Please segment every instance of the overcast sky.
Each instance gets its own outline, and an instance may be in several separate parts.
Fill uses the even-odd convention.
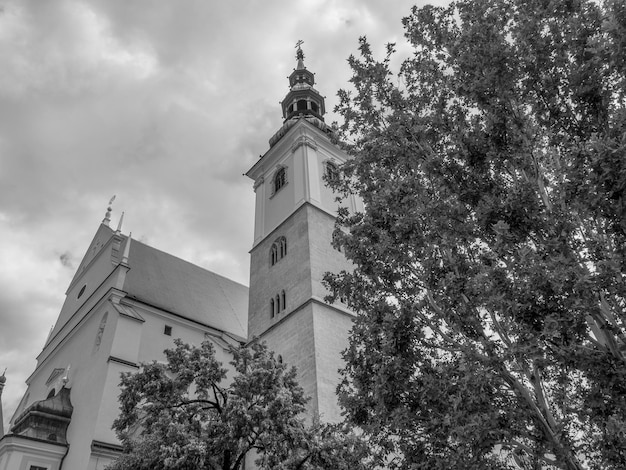
[[[288,90],[287,77],[295,65],[295,42],[302,38],[306,68],[316,73],[317,89],[327,98],[326,109],[333,109],[336,91],[345,86],[351,74],[345,59],[357,50],[359,36],[367,35],[380,57],[386,42],[403,41],[401,18],[408,15],[414,0],[196,0],[173,1],[121,0],[0,0],[0,373],[7,366],[7,385],[3,394],[5,423],[9,420],[25,388],[25,382],[63,303],[65,291],[105,212],[108,200],[114,195],[112,227],[125,210],[123,232],[146,243],[247,285],[252,238],[254,194],[251,181],[242,175],[268,148],[268,139],[282,124],[279,102]]]

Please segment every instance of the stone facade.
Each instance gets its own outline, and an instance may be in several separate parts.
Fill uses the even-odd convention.
[[[352,314],[341,303],[330,305],[323,300],[327,293],[321,281],[324,273],[331,269],[335,272],[350,268],[344,257],[330,245],[334,221],[332,217],[309,204],[305,204],[251,252],[251,282],[249,316],[250,340],[258,339],[266,342],[284,362],[297,367],[299,383],[311,398],[308,409],[311,417],[320,417],[326,421],[338,421],[340,417],[335,391],[339,381],[338,369],[341,365],[341,353],[347,346],[347,336],[352,323]],[[273,239],[280,234],[288,240],[288,254],[272,266],[269,255]],[[272,316],[270,300],[283,289],[286,294],[287,305],[285,310]],[[332,268],[327,268],[318,257],[328,260]]]

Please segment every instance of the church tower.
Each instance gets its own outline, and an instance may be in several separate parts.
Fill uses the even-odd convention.
[[[289,77],[289,91],[281,103],[284,121],[283,125],[270,140],[270,148],[246,174],[253,180],[256,197],[254,239],[251,256],[248,329],[249,339],[264,340],[283,362],[297,367],[299,383],[311,399],[308,410],[310,417],[318,417],[327,422],[340,421],[340,414],[336,394],[341,364],[341,351],[347,347],[347,338],[354,316],[342,303],[329,304],[323,300],[328,293],[322,282],[324,273],[350,269],[350,265],[341,253],[332,247],[331,242],[338,205],[334,194],[324,181],[337,175],[337,168],[350,157],[336,146],[332,130],[324,121],[325,108],[324,97],[314,88],[315,76],[304,65],[304,55],[299,42],[296,56],[297,66]],[[351,210],[363,210],[357,198],[343,202]]]

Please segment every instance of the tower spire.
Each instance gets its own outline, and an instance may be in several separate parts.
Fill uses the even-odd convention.
[[[293,118],[307,117],[311,116],[318,119],[323,122],[323,116],[325,112],[325,106],[324,99],[314,87],[315,81],[314,74],[307,69],[304,64],[304,53],[301,46],[305,42],[299,39],[296,44],[296,67],[289,77],[290,90],[282,102],[282,109],[285,122]]]
[[[124,250],[122,258],[122,263],[128,263],[130,250],[130,246],[132,239],[132,232],[130,232],[127,238],[127,241]]]
[[[116,231],[117,234],[121,233],[122,226],[124,217],[124,212],[122,212],[120,217]]]

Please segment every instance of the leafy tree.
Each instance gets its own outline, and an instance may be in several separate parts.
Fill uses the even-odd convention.
[[[336,426],[326,425],[305,426],[303,414],[307,400],[296,380],[296,370],[276,361],[265,345],[257,343],[250,346],[231,349],[234,374],[231,381],[227,381],[227,372],[216,359],[212,342],[206,341],[196,348],[175,339],[175,348],[164,351],[168,362],[144,364],[139,373],[122,375],[121,413],[113,425],[125,449],[122,455],[109,470],[192,470],[240,470],[247,455],[256,455],[258,468],[284,470],[365,469],[370,457],[365,442],[353,434]]]
[[[274,470],[366,470],[383,468],[383,461],[378,453],[369,448],[369,444],[363,437],[356,434],[350,428],[343,424],[323,424],[317,423],[306,431],[306,439],[301,442],[299,449],[295,449],[289,457],[283,462],[268,462],[267,468]]]
[[[360,195],[366,207],[363,214],[340,213],[335,240],[354,264],[354,271],[326,276],[333,298],[344,297],[358,314],[348,349],[340,395],[350,420],[387,447],[398,469],[504,469],[516,464],[526,469],[553,468],[570,469],[626,469],[626,7],[622,1],[550,0],[479,0],[455,2],[444,8],[415,8],[403,22],[412,54],[394,75],[395,45],[389,45],[384,59],[377,61],[366,38],[360,40],[360,57],[350,57],[353,90],[339,92],[344,135],[355,158],[343,166],[341,181],[330,182],[337,190]]]

